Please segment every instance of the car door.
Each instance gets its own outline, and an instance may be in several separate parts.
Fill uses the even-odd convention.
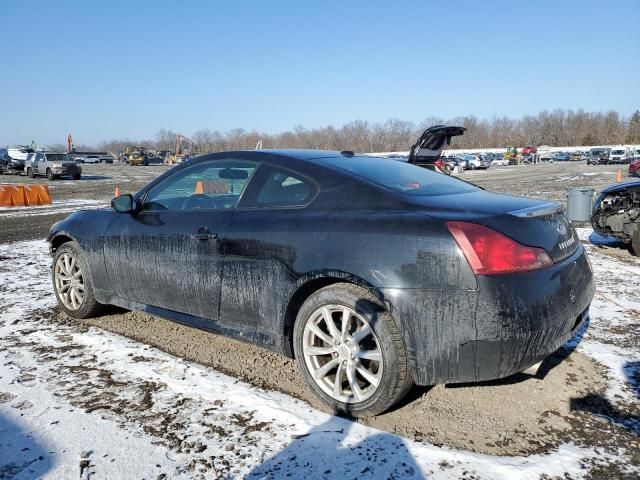
[[[36,174],[42,174],[46,172],[41,167],[44,161],[45,157],[46,156],[42,153],[36,153],[35,156],[32,166],[33,172]]]
[[[104,245],[105,263],[113,291],[119,296],[130,301],[181,313],[215,322],[218,318],[224,250],[223,243],[233,211],[256,167],[258,162],[235,158],[220,158],[192,163],[180,168],[151,187],[139,198],[139,212],[132,214],[122,214],[108,227]],[[215,323],[209,323],[208,327],[216,329]],[[250,326],[247,319],[241,326]]]
[[[301,173],[281,167],[264,163],[259,168],[232,219],[232,224],[225,240],[225,258],[220,310],[220,321],[233,324],[252,317],[257,323],[257,342],[272,344],[278,333],[276,329],[284,299],[297,279],[296,269],[297,253],[294,246],[310,223],[303,214],[305,206],[312,202],[319,190],[317,183]]]

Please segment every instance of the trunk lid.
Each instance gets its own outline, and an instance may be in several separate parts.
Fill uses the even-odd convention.
[[[560,203],[523,197],[518,197],[483,191],[474,191],[453,195],[426,196],[411,200],[421,206],[421,213],[438,219],[468,221],[486,226],[506,235],[521,244],[534,247],[544,248],[556,263],[574,253],[578,246],[579,241],[574,229],[564,214]]]
[[[432,163],[438,159],[443,151],[450,143],[453,136],[463,135],[467,128],[456,126],[438,125],[429,128],[424,131],[415,144],[411,148],[408,163],[420,164],[421,163]]]

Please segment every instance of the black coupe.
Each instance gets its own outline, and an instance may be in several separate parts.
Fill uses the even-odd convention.
[[[557,203],[491,193],[463,181],[407,163],[344,152],[280,150],[217,153],[194,158],[166,172],[136,194],[113,198],[112,209],[77,212],[53,226],[48,238],[53,256],[52,274],[55,293],[62,309],[73,318],[97,316],[106,303],[134,309],[250,342],[295,358],[310,388],[334,410],[356,416],[376,415],[400,400],[413,383],[425,385],[495,379],[523,371],[561,346],[585,322],[595,286],[585,251]]]

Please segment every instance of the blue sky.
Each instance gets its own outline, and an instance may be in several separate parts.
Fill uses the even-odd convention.
[[[205,127],[225,131],[238,127],[276,133],[300,125],[311,127],[342,124],[356,118],[378,123],[392,117],[419,122],[430,115],[446,118],[470,114],[483,118],[505,115],[515,117],[555,108],[601,111],[615,109],[627,116],[640,106],[640,1],[576,1],[414,1],[230,1],[57,1],[1,0],[0,11],[0,144],[29,142],[33,137],[39,144],[62,143],[70,131],[77,143],[93,144],[111,138],[151,139],[161,127],[189,134]]]

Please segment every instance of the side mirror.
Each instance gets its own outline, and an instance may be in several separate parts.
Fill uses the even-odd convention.
[[[111,204],[113,210],[119,213],[130,213],[134,210],[133,205],[133,198],[131,194],[124,194],[119,196],[112,199]]]

